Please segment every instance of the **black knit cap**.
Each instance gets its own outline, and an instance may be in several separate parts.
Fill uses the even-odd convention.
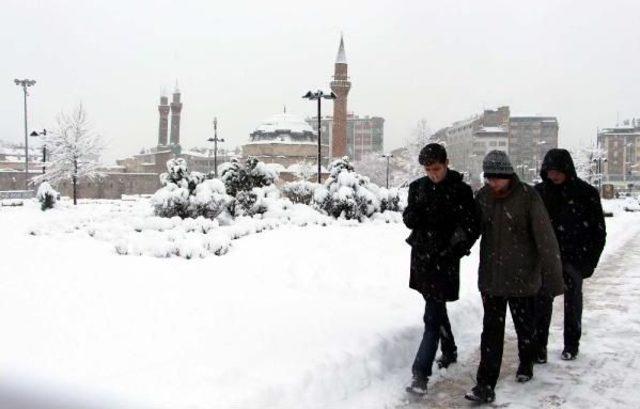
[[[433,164],[434,163],[440,163],[445,164],[447,160],[447,153],[445,147],[437,143],[430,143],[423,147],[420,152],[418,160],[420,165],[424,166]]]

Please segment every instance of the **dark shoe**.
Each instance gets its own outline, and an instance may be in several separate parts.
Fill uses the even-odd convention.
[[[452,353],[454,354],[442,354],[439,358],[435,359],[437,364],[439,369],[445,369],[449,367],[452,364],[457,362],[457,353]]]
[[[531,380],[533,376],[533,363],[523,363],[521,362],[519,366],[516,374],[516,378],[517,382],[522,383],[523,383],[527,382]]]
[[[567,361],[574,360],[576,359],[578,355],[578,351],[577,350],[575,351],[564,350],[561,355],[561,359]]]
[[[545,347],[541,347],[537,352],[534,361],[534,363],[543,364],[547,363],[547,348]]]
[[[495,393],[493,389],[489,386],[477,385],[471,389],[471,391],[465,394],[465,399],[475,402],[484,403],[492,403],[495,399]]]
[[[427,389],[428,379],[427,377],[419,377],[413,376],[412,382],[410,386],[406,387],[406,391],[414,395],[423,396],[427,393]]]

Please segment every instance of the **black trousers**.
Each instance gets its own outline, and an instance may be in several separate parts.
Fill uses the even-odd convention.
[[[483,293],[482,297],[484,310],[483,327],[481,339],[481,357],[477,375],[477,385],[488,386],[494,389],[499,377],[503,352],[506,309],[508,303],[518,339],[518,347],[520,363],[532,364],[533,360],[534,322],[535,296],[527,297],[510,297],[490,296]]]
[[[413,376],[427,378],[432,375],[432,365],[440,342],[443,355],[450,355],[457,352],[457,350],[446,308],[446,302],[427,297],[425,297],[425,311],[423,319],[425,326],[424,334],[412,367]]]
[[[563,275],[565,284],[564,303],[564,350],[574,353],[578,352],[581,335],[581,323],[583,304],[582,286],[583,282],[582,274],[571,265],[565,264],[563,267]],[[548,343],[549,329],[551,321],[553,306],[553,298],[543,294],[541,294],[536,297],[535,327],[537,348],[546,348]]]

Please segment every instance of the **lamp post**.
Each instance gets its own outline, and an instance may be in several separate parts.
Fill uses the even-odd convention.
[[[43,138],[43,143],[42,152],[43,156],[42,161],[43,163],[42,170],[43,176],[46,172],[46,142]],[[44,128],[41,132],[33,131],[30,135],[31,137],[46,136],[47,134],[46,128],[45,130]]]
[[[213,142],[214,144],[214,177],[218,178],[217,169],[217,150],[218,150],[217,146],[218,142],[225,142],[225,140],[223,139],[219,139],[217,135],[217,117],[214,117],[213,125],[214,127],[214,137],[211,137],[207,139],[209,142]]]
[[[607,159],[599,156],[598,157],[593,159],[593,161],[596,167],[596,172],[598,184],[598,190],[601,197],[603,191],[602,187],[603,183],[603,163],[607,162]]]
[[[36,85],[36,80],[24,79],[20,80],[18,79],[14,79],[14,83],[18,86],[21,86],[23,90],[24,102],[24,125],[25,147],[25,184],[28,189],[29,179],[28,163],[29,157],[28,147],[27,114],[27,94],[28,96],[27,88]]]
[[[332,92],[327,94],[320,90],[315,91],[317,92],[308,91],[302,98],[312,100],[317,100],[317,107],[318,129],[318,142],[317,165],[317,179],[318,183],[321,183],[321,161],[322,157],[321,148],[321,99],[336,99],[336,95]]]
[[[382,154],[381,157],[386,158],[386,187],[388,190],[389,186],[389,178],[390,162],[390,158],[394,157],[393,156],[393,154]]]

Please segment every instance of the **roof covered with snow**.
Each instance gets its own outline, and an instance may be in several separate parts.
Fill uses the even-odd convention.
[[[270,133],[278,131],[289,131],[295,133],[314,132],[311,127],[303,118],[293,114],[287,113],[283,113],[279,114],[276,114],[265,120],[256,128],[256,131],[261,131],[266,133]]]

